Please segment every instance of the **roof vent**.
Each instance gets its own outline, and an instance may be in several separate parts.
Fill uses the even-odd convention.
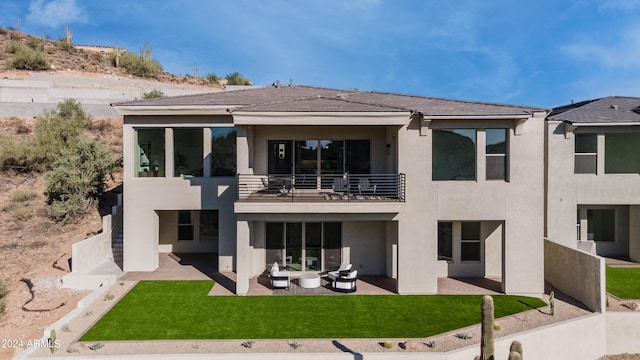
[[[611,105],[610,108],[616,110],[620,109],[619,108],[619,106],[614,104],[615,105]]]
[[[277,80],[272,84],[273,87],[278,88],[280,86],[280,82],[281,81]]]

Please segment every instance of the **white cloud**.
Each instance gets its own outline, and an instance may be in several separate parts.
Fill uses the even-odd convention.
[[[49,1],[41,0],[33,0],[29,5],[29,12],[26,19],[33,24],[38,24],[50,28],[56,28],[62,26],[66,23],[88,23],[87,13],[78,5],[75,0],[53,0]]]
[[[577,60],[589,61],[594,62],[609,68],[635,68],[640,66],[640,37],[637,36],[640,31],[640,25],[634,25],[629,27],[620,33],[613,39],[607,39],[600,42],[590,41],[571,44],[562,48],[563,51]]]

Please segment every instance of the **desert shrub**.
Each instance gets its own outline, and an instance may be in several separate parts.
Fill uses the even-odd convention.
[[[33,212],[31,207],[27,205],[20,203],[16,203],[9,205],[2,209],[12,215],[15,219],[24,221],[29,219],[33,216]]]
[[[13,54],[17,53],[17,52],[26,50],[26,47],[21,43],[16,41],[12,41],[7,44],[5,48],[5,52]]]
[[[32,192],[28,191],[17,190],[12,193],[11,197],[11,201],[15,203],[20,203],[28,201],[36,197],[36,194]]]
[[[8,293],[8,290],[6,286],[3,282],[0,282],[0,314],[4,313],[5,309],[5,298]]]
[[[213,72],[211,73],[209,73],[205,78],[208,82],[210,84],[219,84],[221,78],[216,74]]]
[[[65,150],[53,164],[53,170],[46,175],[46,192],[49,204],[48,213],[51,217],[57,220],[67,222],[74,220],[82,216],[104,191],[106,177],[112,170],[114,163],[112,152],[103,145],[87,138],[81,136],[76,138],[72,146]]]
[[[227,85],[252,85],[252,82],[248,79],[244,78],[239,72],[234,72],[225,76],[227,80]]]
[[[154,89],[152,90],[143,94],[143,99],[147,99],[160,98],[165,97],[165,95],[163,91],[156,89]]]
[[[5,66],[10,69],[29,70],[46,70],[50,68],[50,65],[46,55],[43,51],[35,50],[22,44],[15,42],[10,42],[4,50],[15,55],[12,58],[8,61],[7,61]]]
[[[143,77],[152,77],[161,74],[163,70],[162,65],[158,62],[147,57],[135,54],[130,52],[120,55],[119,66],[125,69],[128,73]],[[115,66],[115,55],[111,57],[113,65]]]
[[[73,50],[73,46],[70,42],[69,43],[65,37],[62,37],[58,40],[57,44],[58,48],[59,48],[64,51],[71,52],[72,48]]]
[[[84,112],[80,103],[71,98],[59,103],[55,109],[46,111],[36,118],[35,134],[33,138],[20,139],[0,133],[0,170],[12,170],[20,172],[45,171],[50,168],[55,160],[59,157],[64,150],[70,147],[83,132],[83,128],[89,128],[92,123],[91,117]]]
[[[42,41],[39,39],[35,37],[30,37],[30,38],[27,42],[27,46],[32,49],[38,51],[42,51],[44,50],[44,46]]]

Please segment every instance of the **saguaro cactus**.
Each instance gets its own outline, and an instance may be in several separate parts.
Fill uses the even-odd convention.
[[[494,360],[494,305],[492,297],[488,295],[485,295],[482,300],[481,311],[482,309],[481,340],[481,349],[480,360]]]
[[[555,312],[555,296],[554,291],[551,291],[549,295],[549,301],[550,311],[550,315],[552,315],[553,316]]]

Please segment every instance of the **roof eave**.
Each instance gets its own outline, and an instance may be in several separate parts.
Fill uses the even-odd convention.
[[[119,115],[229,115],[229,109],[235,107],[235,105],[206,105],[125,105],[111,104]]]
[[[410,120],[411,112],[407,111],[387,112],[263,112],[235,111],[232,113],[235,125],[404,125],[408,124]]]

